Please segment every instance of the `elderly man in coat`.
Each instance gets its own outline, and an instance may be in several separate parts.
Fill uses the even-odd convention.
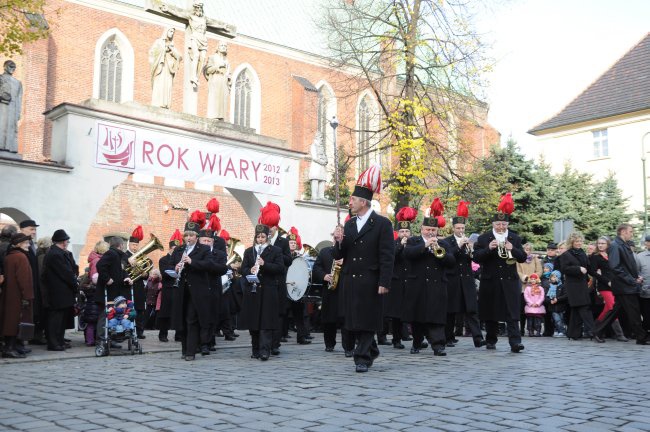
[[[387,293],[391,283],[394,260],[394,242],[392,224],[388,219],[375,213],[371,208],[372,193],[381,191],[380,167],[374,165],[360,175],[350,200],[350,208],[354,216],[345,225],[343,229],[337,228],[334,234],[335,245],[334,250],[334,259],[344,259],[342,273],[345,290],[344,306],[345,326],[357,340],[354,357],[357,372],[367,372],[379,352],[374,339],[374,334],[382,331],[383,323],[383,308],[382,295]]]

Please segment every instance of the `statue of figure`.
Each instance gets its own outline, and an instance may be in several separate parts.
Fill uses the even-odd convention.
[[[197,90],[199,81],[199,75],[203,68],[207,55],[207,38],[206,33],[209,26],[215,28],[224,34],[229,35],[234,34],[233,26],[222,23],[218,21],[206,18],[204,14],[203,3],[199,1],[194,1],[192,12],[164,4],[160,5],[160,11],[165,14],[188,20],[186,32],[189,41],[188,50],[188,56],[190,63],[190,75],[189,80],[193,87]]]
[[[182,57],[179,51],[174,47],[173,40],[175,29],[173,28],[166,29],[161,38],[156,40],[149,51],[149,60],[151,67],[151,74],[152,92],[151,105],[166,108],[170,108],[172,99],[172,86],[175,75],[178,71]]]
[[[225,42],[220,42],[216,53],[210,56],[203,71],[205,77],[208,82],[208,93],[207,118],[223,120],[226,114],[228,103],[228,96],[231,83],[230,65],[226,57],[228,47]]]
[[[0,77],[0,150],[17,153],[18,149],[17,134],[17,124],[21,117],[22,99],[23,91],[21,82],[12,76],[16,68],[15,62],[11,60],[4,61],[4,72]]]
[[[324,149],[323,137],[321,133],[317,133],[311,145],[311,156],[312,160],[309,171],[309,178],[311,185],[311,196],[312,200],[324,200],[325,186],[327,178],[327,173],[326,169],[327,163],[327,158]]]

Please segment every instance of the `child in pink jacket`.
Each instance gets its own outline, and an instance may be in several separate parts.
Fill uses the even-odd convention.
[[[541,336],[541,325],[545,315],[545,309],[544,305],[545,295],[544,291],[540,283],[540,277],[534,273],[529,276],[527,285],[524,291],[524,298],[526,303],[525,310],[525,314],[527,318],[527,326],[529,330],[529,336]]]

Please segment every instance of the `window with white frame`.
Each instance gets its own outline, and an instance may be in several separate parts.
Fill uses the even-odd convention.
[[[118,28],[112,28],[103,33],[96,41],[95,47],[93,71],[93,98],[120,103],[132,101],[134,92],[134,50],[127,37]]]
[[[235,83],[234,114],[234,124],[247,127],[251,127],[251,114],[252,92],[252,85],[250,73],[248,69],[244,69],[237,77]]]
[[[608,134],[607,129],[592,131],[593,137],[593,154],[594,158],[601,158],[609,156],[608,143]]]
[[[101,50],[100,68],[99,97],[101,99],[116,102],[121,102],[121,88],[122,80],[123,60],[120,48],[113,37],[104,43]]]

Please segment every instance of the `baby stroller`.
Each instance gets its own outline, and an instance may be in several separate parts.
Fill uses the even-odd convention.
[[[122,324],[118,324],[109,329],[109,312],[112,306],[118,306],[108,302],[107,293],[104,297],[105,309],[104,338],[96,346],[95,351],[96,357],[107,356],[110,354],[110,346],[112,341],[117,343],[127,341],[127,348],[131,355],[134,355],[135,353],[142,354],[142,346],[137,337],[137,332],[135,316],[135,309],[131,309],[129,323],[132,324],[132,328],[125,328]],[[133,288],[131,288],[131,298],[133,298]]]

